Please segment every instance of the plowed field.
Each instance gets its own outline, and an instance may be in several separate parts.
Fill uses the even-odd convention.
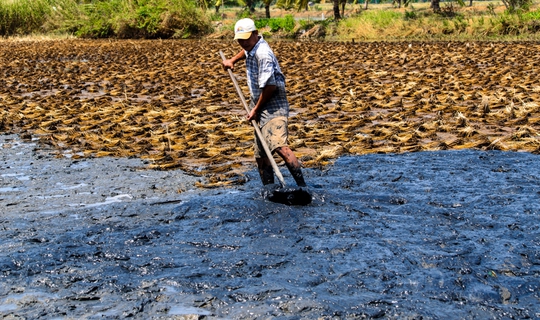
[[[252,144],[253,134],[227,73],[222,70],[218,51],[223,50],[228,57],[240,49],[236,42],[186,41],[111,41],[63,40],[59,41],[3,41],[0,50],[0,133],[15,133],[54,147],[60,157],[140,157],[149,161],[149,167],[162,169],[177,168],[207,176],[210,180],[208,186],[242,182],[242,171],[253,162]],[[540,151],[540,88],[537,63],[540,59],[540,43],[445,42],[423,43],[341,43],[319,42],[270,42],[285,74],[291,110],[290,125],[290,144],[307,168],[321,166],[343,154],[394,153],[426,150],[467,149],[526,151],[536,153]],[[244,66],[239,64],[235,71],[247,97]]]

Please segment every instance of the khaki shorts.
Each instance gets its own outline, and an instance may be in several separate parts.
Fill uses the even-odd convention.
[[[287,117],[281,116],[272,119],[261,128],[262,135],[265,141],[266,141],[271,152],[280,147],[287,146],[288,144],[288,122]],[[255,135],[254,154],[256,158],[261,158],[266,156],[263,147],[258,138],[256,134]]]

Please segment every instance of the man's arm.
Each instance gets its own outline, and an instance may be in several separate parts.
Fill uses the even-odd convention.
[[[222,63],[224,70],[225,70],[229,69],[234,70],[234,64],[237,62],[246,58],[244,49],[243,51],[242,49],[239,53],[230,59],[224,60]]]
[[[253,109],[249,112],[248,117],[247,116],[248,121],[254,120],[258,120],[258,114],[260,109],[272,96],[277,87],[275,86],[277,85],[266,85],[263,89],[263,90],[258,100]]]

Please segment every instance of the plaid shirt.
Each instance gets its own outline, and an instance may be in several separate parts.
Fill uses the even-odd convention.
[[[278,116],[288,116],[289,110],[289,104],[286,96],[285,85],[285,77],[281,71],[276,57],[266,41],[259,35],[259,40],[250,52],[246,52],[246,65],[248,81],[248,85],[250,90],[252,108],[258,100],[263,90],[266,85],[277,85],[272,97],[261,107],[259,123],[261,127],[270,120]]]

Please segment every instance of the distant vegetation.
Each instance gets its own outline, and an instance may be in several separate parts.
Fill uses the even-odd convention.
[[[514,11],[499,9],[497,13],[492,3],[483,4],[477,1],[475,7],[461,6],[455,3],[449,2],[442,4],[440,12],[435,13],[426,6],[422,7],[416,4],[411,4],[406,8],[399,10],[364,10],[336,24],[334,34],[341,39],[374,40],[382,39],[389,40],[415,39],[420,40],[519,40],[535,40],[540,39],[540,10],[528,11]]]
[[[115,37],[120,38],[185,38],[201,36],[212,32],[210,17],[206,12],[202,10],[191,0],[103,0],[87,1],[65,0],[0,0],[0,34],[4,36],[23,35],[35,33],[56,34],[61,33],[74,35],[78,37],[95,38]]]
[[[303,5],[306,1],[291,2],[264,0],[258,2],[239,0],[0,0],[0,37],[34,35],[68,35],[84,38],[199,38],[215,34],[231,32],[235,20],[241,17],[251,17],[255,19],[258,27],[266,36],[297,38],[307,33],[314,37],[324,37],[328,39],[368,41],[387,40],[438,40],[540,39],[540,11],[531,0],[504,0],[500,3],[483,1],[467,2],[460,0],[441,3],[439,10],[434,10],[427,2],[393,1],[369,3],[355,1],[342,7],[342,20],[334,19],[334,3],[321,3],[317,0],[297,11],[298,3]],[[311,34],[311,30],[317,28],[318,32]],[[279,15],[270,9],[279,10]],[[286,11],[283,3],[288,3]]]

